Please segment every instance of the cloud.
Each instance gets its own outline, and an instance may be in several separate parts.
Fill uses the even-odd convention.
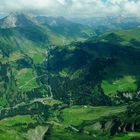
[[[56,16],[66,16],[73,17],[78,16],[78,17],[97,16],[101,16],[120,15],[133,15],[140,16],[140,0],[0,0],[0,15],[5,14],[16,11],[28,12],[28,13],[45,15]]]

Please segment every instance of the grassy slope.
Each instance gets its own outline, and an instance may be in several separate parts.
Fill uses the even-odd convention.
[[[140,41],[140,28],[135,28],[137,29],[126,30],[125,32],[119,31],[116,33],[123,39],[125,40],[122,42],[124,45],[129,45],[130,41],[132,41],[132,39],[137,40],[135,41]],[[139,48],[139,46],[134,46],[137,48]]]
[[[107,94],[114,93],[114,94],[118,91],[130,91],[130,90],[134,91],[138,89],[137,80],[139,79],[140,75],[139,71],[137,70],[140,69],[140,68],[139,64],[135,64],[133,61],[133,63],[128,59],[125,63],[121,62],[119,62],[117,66],[109,69],[107,69],[107,75],[105,76],[105,80],[103,80],[102,84],[102,88],[103,88],[105,93]],[[123,48],[130,46],[134,49],[137,49],[138,53],[140,50],[139,46],[140,38],[140,28],[134,28],[136,29],[123,30],[115,31],[112,33],[113,32],[106,33],[100,36],[97,40],[102,42],[111,42],[113,46],[113,44],[120,44]],[[110,81],[110,77],[115,77],[115,75],[119,77],[120,78],[115,78],[111,80]]]
[[[132,138],[139,138],[140,134],[137,132],[129,132],[126,134],[120,134],[116,136],[110,137],[107,135],[98,135],[97,131],[96,130],[95,132],[93,127],[87,124],[87,126],[84,126],[85,133],[82,132],[80,133],[75,132],[77,131],[68,130],[69,125],[70,126],[78,126],[82,124],[83,122],[88,121],[95,121],[103,117],[104,116],[109,116],[117,114],[125,111],[126,107],[125,106],[111,107],[103,107],[79,106],[72,106],[74,107],[67,108],[58,113],[60,115],[61,121],[57,121],[56,116],[49,116],[51,117],[48,121],[49,124],[53,124],[51,130],[49,130],[47,137],[48,140],[74,140],[72,139],[79,140],[86,140],[84,139],[91,140],[98,140],[102,139],[107,140],[111,139],[114,140],[129,140]],[[34,140],[34,138],[40,138],[40,134],[42,136],[47,130],[47,126],[40,126],[40,124],[29,115],[26,115],[22,116],[17,116],[9,118],[6,118],[0,121],[0,139],[5,140],[15,140]],[[94,135],[92,135],[85,132],[92,131]],[[30,126],[34,126],[33,128]]]
[[[26,138],[26,128],[28,131],[27,127],[28,129],[28,124],[30,123],[34,123],[36,122],[32,119],[31,118],[28,114],[27,116],[16,116],[12,118],[7,118],[0,121],[0,139],[3,140],[25,140]]]
[[[140,29],[139,27],[137,28],[125,30],[120,30],[112,32],[109,32],[105,33],[99,37],[98,38],[97,40],[105,41],[107,40],[111,40],[109,41],[116,43],[114,44],[119,43],[120,43],[125,46],[130,46],[130,45],[134,47],[135,48],[139,49],[139,45],[133,44],[132,41],[135,40],[136,42],[140,42]],[[113,34],[113,37],[116,37],[114,38],[112,38],[112,37]]]
[[[48,138],[46,139],[51,140],[93,140],[93,137],[85,134],[80,134],[73,132],[69,132],[65,131],[63,127],[58,126],[54,126],[53,130],[51,131],[51,135],[46,137]]]
[[[102,87],[105,93],[108,94],[114,94],[118,92],[116,91],[125,91],[123,92],[128,91],[134,90],[135,91],[137,89],[136,78],[132,76],[128,75],[130,76],[125,76],[119,79],[113,80],[115,81],[111,82],[104,80],[102,83]]]
[[[140,138],[140,133],[138,132],[128,132],[127,134],[123,134],[116,136],[113,137],[112,140],[131,140],[132,138],[136,138],[134,139],[139,140]]]
[[[45,16],[42,22],[42,19],[41,21],[39,20],[40,25],[39,26],[45,31],[46,31],[50,42],[55,45],[60,45],[69,44],[70,42],[77,41],[85,41],[90,35],[94,33],[92,29],[90,27],[78,24],[72,23],[72,22],[62,18],[63,19],[59,19],[55,18],[51,21],[53,22],[56,21],[56,27],[55,25],[51,25],[49,20],[49,23],[48,20]]]
[[[0,139],[3,140],[35,140],[35,139],[37,140],[42,139],[43,136],[46,131],[47,131],[48,127],[47,125],[44,126],[39,124],[38,122],[29,115],[26,115],[22,116],[17,116],[9,118],[4,119],[0,121]]]
[[[81,140],[86,140],[84,139],[92,140],[94,137],[85,133],[79,133],[71,131],[68,131],[65,129],[71,125],[75,126],[78,125],[79,125],[84,121],[90,121],[98,119],[104,116],[107,116],[119,113],[125,111],[125,106],[111,107],[100,107],[82,106],[73,106],[73,107],[62,110],[62,113],[58,112],[58,113],[61,117],[63,121],[59,122],[56,121],[56,116],[49,116],[52,117],[48,119],[48,122],[52,124],[53,124],[50,132],[48,136],[47,135],[47,139],[52,140],[63,140],[61,139],[70,140],[74,140],[72,139]],[[47,130],[47,125],[44,126],[46,127],[40,126],[40,124],[38,122],[29,115],[19,115],[21,116],[9,117],[11,118],[6,118],[0,121],[0,139],[5,140],[15,140],[16,137],[16,140],[30,140],[33,138],[32,135],[37,138],[38,137],[42,134],[46,132],[44,131]],[[33,126],[35,127],[30,127]]]
[[[28,91],[33,89],[37,87],[36,79],[35,74],[34,74],[32,69],[30,68],[26,69],[28,68],[25,68],[19,71],[18,72],[16,76],[17,82],[17,86],[20,90],[24,91]]]
[[[84,121],[89,120],[95,120],[101,118],[99,117],[107,116],[119,113],[120,112],[124,112],[126,108],[125,106],[111,107],[106,107],[102,106],[98,107],[86,106],[73,106],[73,107],[65,109],[62,111],[62,115],[63,123],[67,125],[75,125],[75,126],[80,124]]]
[[[103,117],[104,116],[108,116],[120,113],[120,112],[124,112],[126,109],[126,107],[125,106],[111,107],[106,107],[102,106],[98,107],[86,106],[72,106],[72,107],[64,109],[60,112],[58,112],[57,117],[59,117],[61,121],[62,122],[53,123],[53,126],[50,132],[47,136],[48,139],[51,140],[55,139],[58,140],[63,140],[61,139],[68,140],[74,140],[72,139],[79,140],[83,140],[88,139],[86,140],[91,140],[95,139],[96,140],[100,140],[101,138],[100,136],[88,135],[88,133],[78,133],[75,131],[69,131],[66,129],[70,126],[75,126],[73,127],[80,126],[83,122],[88,121],[88,122],[97,120]],[[92,129],[87,129],[91,126],[86,125],[88,126],[84,127],[85,131],[92,131]],[[101,136],[106,140],[108,140],[108,136]],[[51,121],[53,121],[53,118],[51,118]],[[54,118],[55,120],[55,117]],[[93,131],[94,133],[94,130]]]

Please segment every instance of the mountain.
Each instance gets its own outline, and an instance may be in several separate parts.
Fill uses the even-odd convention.
[[[58,40],[56,39],[57,42],[55,43],[60,44],[62,44],[60,41],[64,43],[63,44],[67,44],[68,44],[72,41],[83,41],[86,37],[86,39],[94,35],[94,30],[92,29],[88,26],[73,22],[72,22],[68,20],[63,17],[49,17],[41,16],[37,16],[36,19],[39,23],[40,24],[44,27],[47,27],[51,32],[55,33],[57,37],[59,37],[61,37],[62,39],[59,41],[59,38],[58,39]],[[55,40],[55,38],[53,38],[53,43]]]
[[[139,45],[140,39],[139,35],[140,33],[140,28],[138,27],[136,27],[136,28],[124,30],[118,30],[113,32],[109,32],[105,33],[100,36],[96,38],[91,39],[91,40],[96,42],[97,41],[106,42],[110,42],[116,44],[114,43],[119,44],[125,46],[123,47],[127,47],[131,48],[130,47],[139,49]]]
[[[140,18],[138,17],[133,16],[129,16],[119,15],[121,16],[116,16],[100,17],[95,17],[91,18],[93,17],[83,19],[81,18],[75,18],[70,20],[84,25],[87,25],[93,28],[96,34],[98,35],[108,31],[116,30],[121,29],[129,29],[137,27],[140,25]]]
[[[127,29],[107,32],[95,37],[91,36],[83,36],[82,32],[89,27],[71,22],[61,17],[56,18],[50,17],[31,17],[24,14],[14,13],[0,20],[0,90],[0,139],[5,140],[26,140],[42,139],[45,140],[59,140],[63,139],[70,140],[96,140],[103,139],[107,140],[126,139],[136,139],[140,137],[139,131],[140,127],[139,117],[140,95],[140,49],[139,45],[140,39],[140,28]],[[64,36],[70,42],[66,44],[61,42]],[[81,35],[83,38],[81,42]]]
[[[79,24],[73,23],[61,17],[56,18],[46,17],[40,17],[42,16],[37,17],[33,17],[26,15],[22,13],[12,13],[6,17],[2,19],[0,19],[0,28],[3,29],[16,30],[20,30],[20,34],[21,32],[25,33],[24,35],[25,36],[30,37],[28,36],[32,36],[33,39],[35,35],[39,35],[35,32],[43,32],[39,34],[46,34],[45,35],[50,43],[51,44],[55,45],[59,45],[68,44],[73,41],[82,41],[86,39],[93,34],[94,34],[93,30],[87,26],[84,26]],[[35,39],[36,40],[40,40],[46,38],[42,36],[38,36],[40,37]],[[50,25],[55,23],[56,20],[58,25],[59,26],[56,26]],[[30,30],[31,33],[26,34],[25,32],[28,31],[26,30]],[[38,31],[35,30],[38,29]],[[22,30],[22,32],[21,31]]]
[[[89,37],[91,33],[92,36],[92,32],[91,29],[87,26],[82,25],[77,23],[72,22],[68,20],[63,17],[55,17],[57,18],[51,17],[47,17],[39,16],[35,18],[38,20],[36,21],[38,21],[43,25],[47,26],[48,27],[55,32],[62,35],[67,36],[72,36],[74,37],[79,36],[83,37],[81,36]]]
[[[1,19],[0,23],[0,27],[3,28],[9,28],[20,27],[27,26],[31,26],[33,23],[32,19],[28,16],[22,13],[11,13],[11,14],[7,16],[2,19]]]
[[[116,32],[108,33],[102,35],[96,38],[87,41],[83,43],[78,43],[74,44],[66,48],[58,48],[50,52],[52,57],[51,57],[48,68],[50,72],[53,76],[51,77],[52,81],[52,86],[55,86],[53,91],[56,95],[55,96],[63,99],[64,101],[73,102],[77,104],[96,104],[94,105],[110,104],[110,100],[112,100],[112,103],[125,101],[127,99],[120,98],[123,94],[127,93],[131,101],[132,95],[135,99],[136,93],[133,96],[133,92],[138,92],[140,83],[139,82],[140,73],[138,71],[140,63],[139,61],[140,57],[139,58],[140,49],[138,45],[139,39],[139,28],[129,30],[124,30]],[[127,37],[129,31],[131,32],[131,36]],[[61,97],[58,93],[58,91],[61,91]],[[60,87],[64,83],[63,87],[66,89]],[[71,93],[67,96],[67,92]],[[133,66],[133,69],[130,67]],[[67,88],[67,84],[69,85]],[[62,94],[64,91],[64,95]]]
[[[37,87],[39,87],[46,86],[47,85],[37,85],[41,82],[40,81],[36,82],[37,78],[38,77],[42,75],[47,75],[47,73],[39,73],[39,76],[38,76],[39,65],[46,62],[45,61],[47,54],[48,56],[47,52],[49,48],[54,47],[55,38],[63,39],[60,32],[52,31],[53,30],[46,26],[41,24],[42,22],[21,13],[11,13],[10,15],[0,20],[0,47],[1,51],[0,52],[1,68],[0,72],[4,74],[3,75],[1,81],[1,90],[2,88],[1,100],[3,97],[5,102],[2,102],[2,106],[3,105],[7,104],[6,97],[4,96],[10,96],[14,93],[14,94],[18,94],[14,92],[33,92],[34,88],[41,89]],[[26,82],[30,79],[32,79],[27,89],[26,85]],[[70,35],[68,36],[74,40],[75,40],[76,36]],[[70,26],[71,22],[69,23],[70,22],[66,20],[66,22],[65,26],[68,25]],[[43,65],[41,69],[41,71],[46,69],[44,65]],[[82,26],[78,24],[75,25],[78,27]],[[61,25],[61,29],[66,28]],[[65,21],[63,18],[61,22]],[[39,96],[43,96],[41,95],[46,91],[42,91],[44,92]],[[68,37],[64,35],[66,39]],[[77,35],[77,37],[81,38],[81,37]],[[47,90],[49,90],[47,86],[46,89]],[[3,80],[8,82],[3,82]],[[13,97],[12,99],[11,97],[11,103],[12,101]],[[77,29],[78,31],[79,33],[79,29]],[[26,75],[28,75],[27,79]],[[6,94],[2,94],[5,93],[6,91]],[[61,17],[59,20],[60,21]],[[53,43],[52,41],[53,38]],[[18,76],[21,75],[23,76]]]

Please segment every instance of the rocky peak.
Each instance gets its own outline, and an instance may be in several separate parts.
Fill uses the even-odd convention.
[[[32,21],[30,17],[22,13],[20,13],[14,12],[16,13],[11,13],[7,16],[0,20],[0,27],[3,28],[12,28],[16,27],[27,26],[32,24]]]

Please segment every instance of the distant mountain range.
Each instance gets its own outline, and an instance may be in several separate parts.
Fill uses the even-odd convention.
[[[75,18],[71,19],[71,21],[85,25],[87,25],[93,28],[97,35],[103,33],[107,31],[122,29],[128,29],[132,28],[137,27],[140,25],[140,19],[139,17],[131,16],[127,16],[119,15],[121,16],[107,17],[97,17],[83,18],[85,19],[81,18]]]

